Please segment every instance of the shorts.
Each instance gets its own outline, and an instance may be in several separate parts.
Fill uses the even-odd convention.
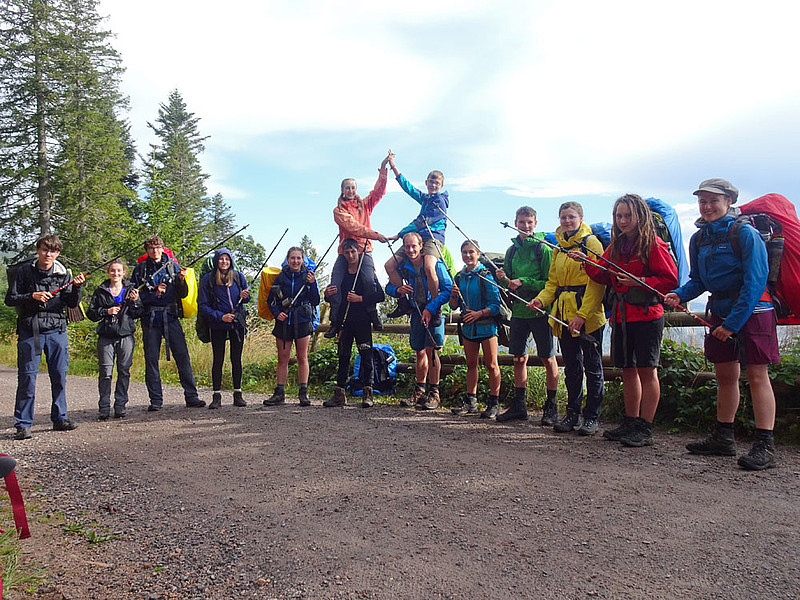
[[[658,367],[664,326],[664,316],[654,320],[627,322],[623,328],[623,323],[614,323],[611,332],[611,355],[614,367],[619,368],[648,367]]]
[[[527,354],[527,342],[529,334],[533,335],[537,351],[537,357],[544,359],[553,356],[555,351],[552,330],[547,317],[543,316],[535,318],[529,318],[512,317],[510,322],[509,345],[509,353],[515,356],[522,356]]]
[[[409,339],[410,347],[415,351],[420,351],[428,347],[432,347],[433,345],[431,338],[426,332],[426,328],[422,325],[420,315],[415,311],[411,316],[410,338]],[[431,333],[436,347],[440,347],[444,345],[444,319],[441,319],[440,325],[436,327],[428,327],[427,331]]]
[[[705,338],[705,353],[708,360],[714,364],[737,361],[745,368],[749,365],[776,364],[780,362],[777,335],[777,318],[774,310],[766,312],[755,313],[748,319],[740,331],[726,342],[721,341],[709,334]],[[716,326],[721,324],[724,320],[712,314],[709,320],[712,325]]]
[[[463,336],[463,339],[470,342],[477,344],[481,344],[485,341],[497,336],[498,335],[493,335],[491,336],[486,336],[475,338],[470,338],[466,336]]]
[[[440,258],[442,254],[443,244],[437,240],[431,238],[423,239],[421,253],[423,256],[428,255],[433,256],[438,259]],[[397,261],[401,263],[407,257],[402,246],[394,255]]]
[[[272,333],[278,339],[286,341],[290,341],[306,337],[312,334],[314,329],[312,322],[309,322],[298,324],[295,332],[295,328],[294,324],[284,325],[285,322],[276,321]]]

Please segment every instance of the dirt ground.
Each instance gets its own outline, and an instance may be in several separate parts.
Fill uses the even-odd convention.
[[[379,404],[374,408],[324,409],[316,398],[313,407],[261,407],[262,396],[249,395],[247,408],[234,408],[227,393],[222,410],[186,409],[179,388],[166,388],[164,411],[148,414],[145,386],[133,383],[128,419],[96,422],[96,380],[70,376],[68,392],[70,415],[82,425],[68,434],[50,431],[48,377],[40,376],[33,440],[12,440],[16,372],[0,366],[0,421],[7,427],[0,448],[19,460],[18,475],[32,513],[32,538],[24,541],[25,561],[46,567],[50,582],[34,595],[12,591],[7,598],[83,599],[376,598],[800,598],[800,451],[779,446],[779,467],[762,473],[741,472],[732,458],[694,457],[682,450],[688,438],[659,433],[654,448],[628,449],[599,437],[554,434],[534,421],[507,426],[474,418],[457,418],[444,411],[425,413]],[[112,535],[114,539],[90,543],[90,536]]]

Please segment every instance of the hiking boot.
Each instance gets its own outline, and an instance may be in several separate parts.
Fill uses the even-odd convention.
[[[698,455],[735,456],[736,452],[735,442],[732,433],[729,435],[722,434],[719,430],[710,435],[703,441],[688,443],[685,448],[691,453]]]
[[[186,407],[189,408],[198,408],[206,406],[206,402],[198,398],[191,398],[193,399],[186,400]]]
[[[558,417],[558,412],[556,402],[551,400],[546,400],[543,408],[543,412],[540,424],[541,426],[550,427],[554,425]]]
[[[363,389],[361,408],[369,408],[374,406],[373,393],[373,388],[369,386],[365,386]]]
[[[273,394],[270,398],[264,400],[262,404],[265,406],[274,406],[281,405],[285,404],[285,391],[275,387]]]
[[[414,389],[410,398],[400,400],[400,406],[405,407],[412,407],[425,401],[425,391],[424,387],[417,385]]]
[[[527,406],[524,398],[522,399],[515,399],[513,400],[510,408],[504,412],[496,415],[496,422],[505,422],[513,420],[528,420]]]
[[[334,393],[333,397],[328,399],[323,402],[322,407],[341,407],[346,406],[346,398],[345,389],[336,385],[334,388]]]
[[[425,397],[423,402],[417,404],[416,407],[419,410],[434,410],[438,408],[440,404],[440,395],[438,389],[433,389],[428,391]]]
[[[110,414],[108,413],[100,413],[99,415],[98,413],[97,420],[100,421],[105,421],[109,420],[110,416]]]
[[[127,418],[127,413],[125,412],[115,412],[113,416],[114,416],[115,419]]]
[[[237,407],[247,407],[247,402],[243,399],[243,395],[241,391],[233,391],[233,405]]]
[[[15,440],[24,440],[31,439],[32,435],[29,427],[16,427],[16,431],[14,437]]]
[[[626,447],[641,447],[653,445],[653,429],[652,424],[641,418],[633,419],[627,431],[617,439]]]
[[[452,414],[459,416],[461,416],[478,412],[477,400],[474,395],[470,396],[465,394],[462,404],[458,407],[451,409]]]
[[[604,430],[602,437],[611,441],[620,441],[636,423],[636,418],[624,415],[620,424],[612,430]]]
[[[555,432],[562,433],[569,432],[581,426],[581,416],[579,412],[575,411],[568,411],[566,415],[559,421],[554,424],[553,428]]]
[[[298,393],[299,405],[304,407],[307,406],[311,406],[311,401],[309,397],[307,388],[300,388]]]
[[[341,326],[338,322],[331,321],[328,329],[322,336],[327,339],[332,339],[336,337],[339,331]]]
[[[68,419],[65,419],[61,421],[54,422],[52,428],[55,431],[71,431],[77,428],[78,424]]]
[[[212,397],[212,402],[208,406],[209,409],[217,409],[221,408],[221,392],[213,392]]]
[[[481,413],[480,417],[484,419],[489,419],[496,418],[498,414],[499,410],[499,402],[497,398],[490,397],[489,401],[485,410]]]
[[[371,320],[372,326],[374,331],[382,331],[384,327],[383,328],[383,323],[378,312],[376,311],[371,314]]]
[[[387,314],[387,318],[397,318],[406,315],[411,314],[412,308],[409,301],[406,297],[403,296],[398,298],[397,305],[394,310]]]
[[[773,444],[765,440],[760,440],[755,442],[748,454],[740,456],[737,462],[739,466],[746,470],[763,470],[768,468],[772,468],[776,466],[775,455],[775,449]]]
[[[148,412],[155,412],[163,410],[161,405],[156,405],[150,404],[147,409]]]
[[[594,418],[590,418],[586,419],[583,419],[583,423],[581,425],[578,429],[578,434],[584,436],[590,436],[595,434],[598,430],[598,419]]]

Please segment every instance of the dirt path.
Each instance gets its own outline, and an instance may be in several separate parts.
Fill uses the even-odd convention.
[[[180,389],[168,388],[162,413],[147,413],[144,385],[133,384],[128,419],[96,422],[96,381],[71,376],[68,393],[70,415],[82,424],[69,434],[49,431],[49,400],[38,401],[32,441],[11,440],[15,370],[0,366],[0,417],[7,428],[0,447],[17,458],[27,502],[52,520],[32,522],[33,538],[24,542],[28,559],[46,565],[52,582],[38,597],[79,599],[304,598],[800,598],[800,451],[780,447],[780,467],[763,473],[742,473],[731,458],[695,458],[682,451],[686,438],[659,433],[655,447],[629,450],[603,439],[556,435],[532,422],[511,426],[391,407],[330,409],[289,406],[266,410],[254,394],[247,409],[233,408],[229,394],[221,411],[183,408]],[[114,540],[89,544],[89,531],[114,534]],[[39,399],[48,399],[47,376],[40,377]],[[83,523],[83,532],[65,533],[65,523]]]

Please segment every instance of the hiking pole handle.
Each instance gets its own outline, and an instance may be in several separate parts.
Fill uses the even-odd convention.
[[[49,293],[54,296],[57,293],[76,283],[77,276],[69,282],[57,288]],[[87,275],[87,273],[80,273],[79,276],[84,276],[84,282]]]

